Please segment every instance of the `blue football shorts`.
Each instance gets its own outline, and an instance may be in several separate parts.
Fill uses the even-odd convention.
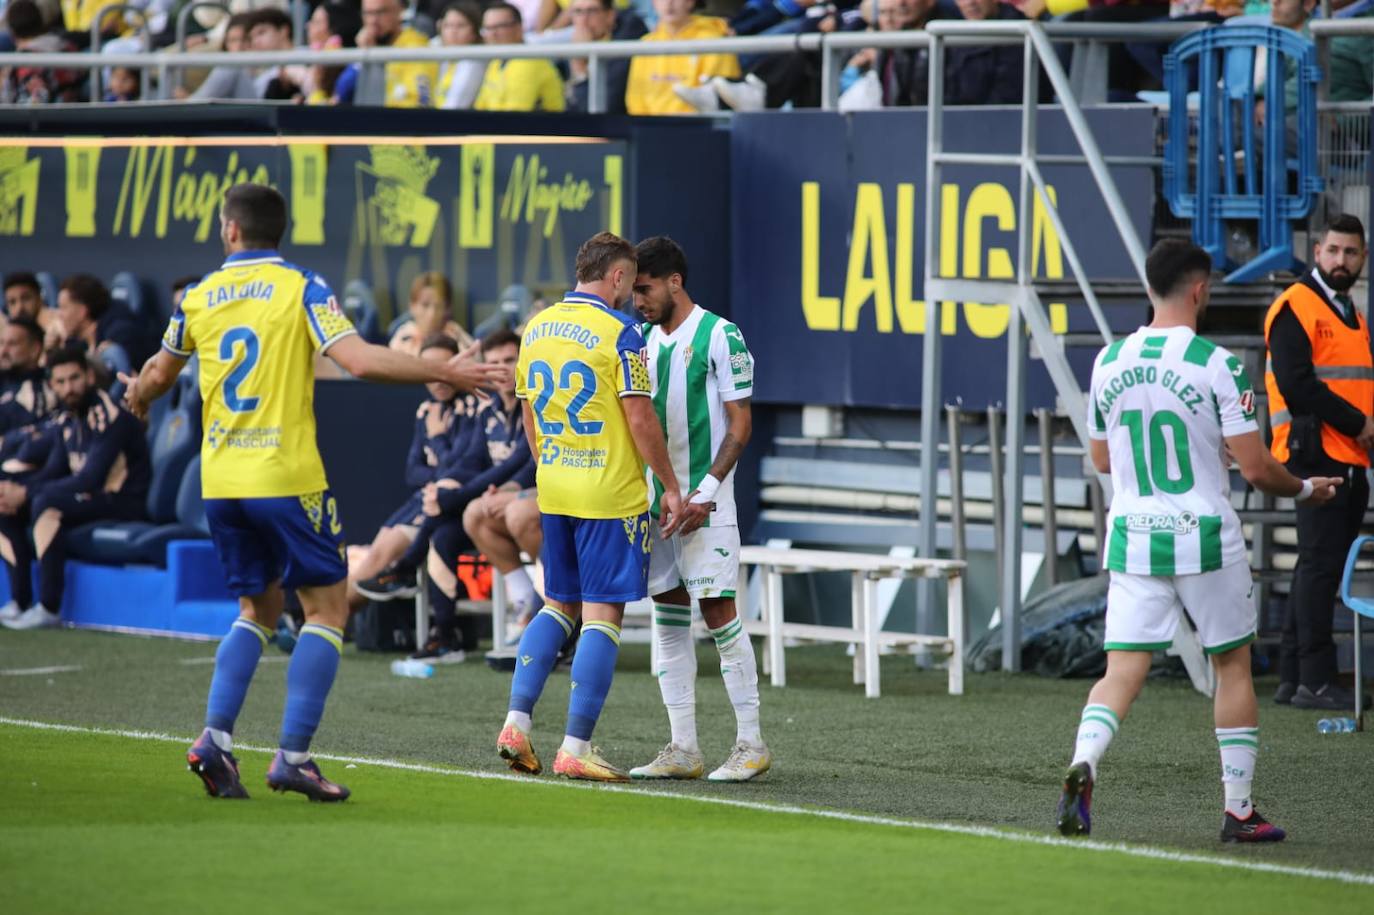
[[[605,519],[586,519],[560,515],[544,514],[541,519],[543,533],[542,560],[544,568],[545,593],[548,597],[561,602],[625,603],[646,597],[651,545],[649,514],[645,512],[633,517]]]
[[[207,499],[204,503],[211,536],[224,569],[229,591],[239,597],[263,594],[278,579],[286,589],[334,584],[347,578],[345,546],[335,497],[327,490],[307,495],[275,498]]]

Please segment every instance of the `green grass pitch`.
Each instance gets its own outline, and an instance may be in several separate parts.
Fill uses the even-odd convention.
[[[1220,792],[1208,703],[1178,681],[1152,682],[1104,763],[1095,809],[1095,843],[1056,843],[1050,837],[1057,785],[1088,684],[1003,675],[971,677],[966,697],[945,697],[943,674],[913,671],[909,658],[884,658],[884,698],[867,701],[849,682],[849,660],[832,648],[791,650],[787,690],[763,689],[764,729],[777,761],[773,772],[751,785],[671,784],[613,790],[507,776],[493,749],[509,679],[475,664],[444,668],[429,682],[393,678],[384,658],[348,652],[317,743],[323,769],[355,792],[350,802],[329,806],[271,793],[262,784],[268,753],[240,749],[250,802],[212,801],[184,768],[183,741],[198,732],[213,645],[71,632],[0,635],[0,738],[0,912],[333,911],[515,910],[824,911],[858,909],[951,911],[1161,911],[1185,904],[1201,911],[1374,912],[1374,772],[1368,735],[1316,735],[1315,715],[1263,706],[1257,802],[1291,835],[1278,847],[1232,848],[1218,844]],[[610,760],[627,766],[646,761],[666,739],[666,723],[642,646],[627,646],[596,740]],[[274,744],[286,668],[280,655],[267,654],[235,735],[242,747]],[[710,649],[700,652],[699,717],[708,766],[726,753],[734,728]],[[548,762],[560,734],[569,681],[555,673],[536,717],[536,747]],[[33,728],[20,720],[172,735],[175,739]]]

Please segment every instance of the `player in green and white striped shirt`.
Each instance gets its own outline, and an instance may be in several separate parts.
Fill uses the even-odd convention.
[[[664,541],[656,523],[663,484],[650,473],[652,546],[648,591],[653,598],[658,680],[671,724],[672,740],[651,763],[631,770],[632,778],[699,778],[704,768],[695,725],[696,654],[691,632],[691,600],[695,597],[720,653],[722,677],[737,717],[737,740],[726,762],[707,777],[715,781],[747,781],[769,769],[772,758],[760,734],[757,665],[748,633],[743,630],[735,606],[740,544],[734,498],[734,467],[750,436],[753,361],[738,327],[693,303],[686,290],[687,261],[680,247],[668,237],[654,237],[638,244],[638,273],[634,286],[635,304],[646,320],[646,354],[655,408],[662,423],[674,472],[687,491],[679,533]]]
[[[1151,667],[1152,652],[1170,647],[1181,607],[1187,610],[1216,669],[1215,724],[1225,789],[1224,842],[1282,841],[1285,831],[1266,822],[1251,805],[1251,787],[1258,745],[1257,708],[1250,671],[1250,649],[1257,621],[1241,525],[1230,501],[1230,452],[1248,482],[1269,494],[1324,501],[1331,498],[1340,478],[1297,479],[1272,457],[1261,438],[1254,417],[1254,391],[1239,359],[1195,333],[1209,297],[1211,259],[1203,249],[1179,239],[1156,244],[1145,263],[1155,321],[1101,351],[1093,368],[1088,415],[1092,461],[1099,473],[1111,473],[1113,494],[1104,564],[1110,575],[1105,638],[1108,672],[1093,688],[1081,717],[1074,756],[1066,777],[1058,811],[1058,829],[1065,835],[1089,834],[1091,794],[1098,763],[1142,687]]]

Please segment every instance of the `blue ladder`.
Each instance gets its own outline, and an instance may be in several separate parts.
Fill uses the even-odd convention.
[[[1215,263],[1229,271],[1226,283],[1250,282],[1276,270],[1305,270],[1292,250],[1291,221],[1309,216],[1325,184],[1317,169],[1317,86],[1321,78],[1314,44],[1289,29],[1258,25],[1209,29],[1192,33],[1176,41],[1165,56],[1165,83],[1169,96],[1169,129],[1163,173],[1165,196],[1175,217],[1193,219],[1193,240],[1210,253]],[[1242,266],[1226,258],[1225,219],[1258,221],[1260,254]],[[1262,161],[1258,158],[1254,114],[1257,100],[1252,73],[1256,52],[1266,49],[1266,92],[1268,103],[1264,125]],[[1195,60],[1199,71],[1200,99],[1195,169],[1190,160],[1190,134],[1187,105],[1189,68]],[[1285,73],[1291,60],[1299,86],[1296,119],[1296,149],[1287,149],[1285,93]],[[1237,128],[1245,168],[1239,173],[1237,158]],[[1289,170],[1296,173],[1293,193],[1289,191]]]

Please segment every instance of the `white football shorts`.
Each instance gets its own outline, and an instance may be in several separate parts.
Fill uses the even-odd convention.
[[[1257,618],[1250,567],[1245,563],[1237,563],[1211,572],[1167,577],[1111,572],[1106,615],[1105,650],[1166,650],[1172,643],[1180,606],[1186,608],[1197,629],[1201,642],[1207,654],[1219,654],[1252,641],[1256,632]]]
[[[666,541],[662,538],[657,521],[651,521],[652,543],[648,592],[650,596],[665,593],[682,584],[694,599],[735,597],[739,573],[740,536],[737,526],[701,527],[687,536],[675,535]]]

